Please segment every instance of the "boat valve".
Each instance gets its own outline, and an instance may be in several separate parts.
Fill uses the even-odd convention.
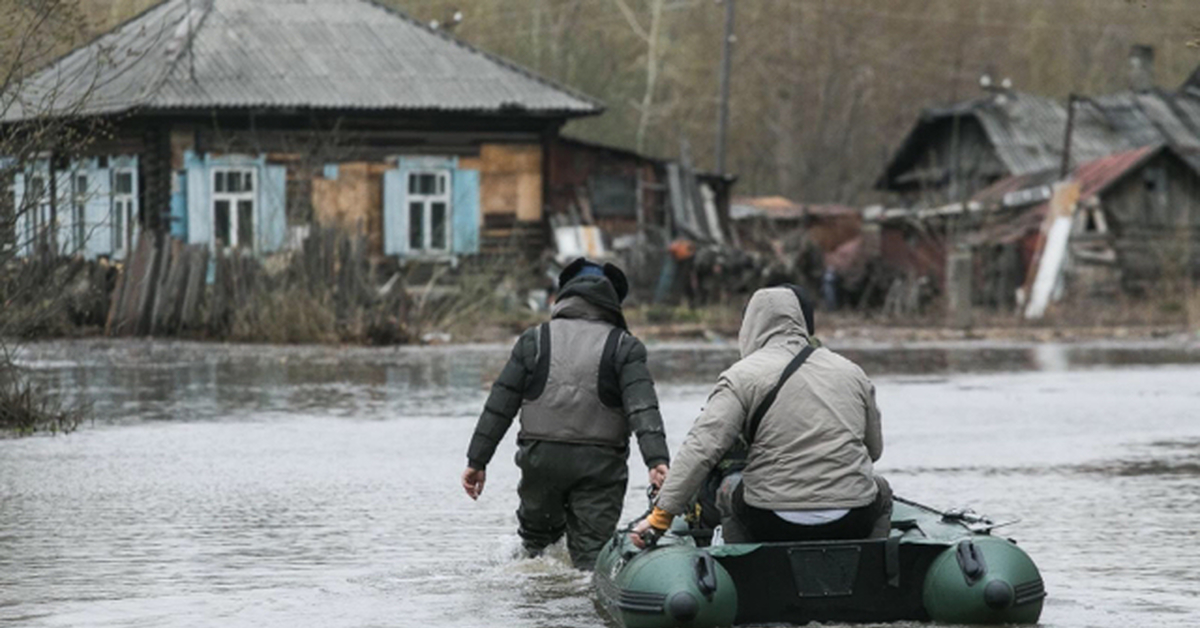
[[[667,602],[667,609],[671,616],[678,622],[687,623],[694,619],[698,616],[700,608],[698,601],[691,593],[684,591],[680,591],[671,596]]]
[[[1015,598],[1014,589],[1008,582],[1002,579],[994,579],[987,584],[984,590],[984,599],[987,606],[995,610],[1002,610],[1011,606]]]

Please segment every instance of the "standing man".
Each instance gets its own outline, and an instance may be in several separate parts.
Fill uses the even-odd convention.
[[[669,457],[655,390],[646,363],[646,348],[628,332],[621,306],[629,287],[622,270],[611,264],[598,265],[581,257],[564,269],[559,278],[559,292],[549,321],[522,333],[490,394],[468,448],[468,466],[462,477],[463,489],[475,500],[483,491],[486,467],[517,412],[521,413],[516,462],[522,473],[519,487],[518,531],[528,556],[536,556],[565,533],[572,562],[579,569],[591,569],[603,544],[612,537],[620,517],[626,489],[629,434],[635,432],[651,485],[660,486],[667,472]]]
[[[795,285],[757,290],[747,306],[739,336],[741,359],[720,377],[701,414],[687,436],[650,516],[634,528],[636,545],[665,531],[675,515],[684,513],[709,472],[741,437],[749,447],[741,484],[732,491],[729,515],[745,537],[729,540],[769,542],[866,538],[885,534],[890,523],[891,494],[886,482],[875,476],[873,464],[882,454],[883,442],[874,386],[857,365],[828,349],[814,347],[812,301]]]

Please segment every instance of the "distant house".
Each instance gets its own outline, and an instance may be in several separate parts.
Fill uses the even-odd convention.
[[[1200,186],[1200,172],[1174,148],[1160,144],[1122,152],[1082,164],[1074,168],[1069,179],[1080,186],[1070,237],[1068,275],[1089,292],[1110,292],[1117,287],[1136,292],[1144,292],[1170,272],[1186,273],[1189,268],[1200,269]],[[1019,176],[1001,181],[972,199],[984,214],[997,214],[1006,218],[987,221],[965,239],[981,248],[1014,246],[1014,253],[1003,258],[1015,266],[992,275],[1012,277],[1017,288],[1029,275],[1037,257],[1043,222],[1048,209],[1055,172]]]
[[[907,204],[917,203],[935,205],[961,198],[1004,177],[1048,169],[1061,160],[1062,140],[1066,117],[1064,108],[1051,99],[1013,91],[999,91],[986,97],[945,107],[926,109],[893,154],[877,184],[879,189],[899,194]]]
[[[1200,167],[1200,69],[1175,93],[1153,86],[1153,50],[1136,45],[1130,55],[1130,91],[1101,96],[1076,98],[1066,105],[1050,98],[990,86],[988,96],[952,105],[925,110],[892,156],[878,182],[876,188],[896,194],[902,204],[932,206],[964,200],[1000,179],[1063,168],[1070,106],[1075,114],[1070,134],[1069,167],[1120,152],[1159,143],[1171,145],[1183,158]]]
[[[1170,272],[1185,273],[1187,268],[1200,272],[1200,173],[1173,148],[1160,144],[1121,152],[1077,165],[1066,180],[1079,185],[1068,244],[1064,286],[1079,293],[1111,295],[1120,290],[1143,294]],[[1060,179],[1056,168],[1002,179],[974,195],[969,201],[936,208],[883,210],[871,218],[881,229],[880,255],[885,265],[898,275],[925,276],[938,286],[945,277],[946,252],[954,245],[969,245],[974,252],[977,280],[976,303],[1007,308],[1016,303],[1018,289],[1028,285],[1045,243],[1045,225],[1053,187]]]
[[[600,113],[601,104],[370,0],[166,0],[39,72],[19,85],[19,104],[0,122],[6,129],[44,115],[106,120],[113,132],[72,155],[49,151],[12,175],[11,186],[17,205],[37,207],[21,216],[17,241],[27,248],[38,233],[50,233],[57,246],[93,257],[125,258],[140,229],[166,233],[189,244],[206,244],[217,252],[274,253],[298,241],[311,223],[338,226],[365,234],[373,253],[408,260],[448,260],[477,253],[490,237],[502,245],[511,228],[544,233],[546,153],[567,120]]]

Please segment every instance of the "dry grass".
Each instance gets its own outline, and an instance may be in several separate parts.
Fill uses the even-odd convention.
[[[67,408],[54,396],[19,378],[16,369],[6,356],[0,366],[0,436],[24,436],[40,433],[68,433],[74,431],[87,416],[87,408],[78,406]]]

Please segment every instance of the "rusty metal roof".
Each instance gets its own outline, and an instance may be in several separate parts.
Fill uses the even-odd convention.
[[[1080,199],[1084,201],[1100,195],[1142,165],[1162,152],[1167,151],[1179,157],[1178,152],[1163,144],[1155,144],[1118,153],[1081,164],[1072,171],[1070,178],[1080,183]],[[1057,170],[1048,170],[1037,173],[1032,173],[1005,178],[977,193],[971,200],[986,208],[995,209],[1045,205],[1050,198],[1051,186],[1059,179]]]
[[[1072,179],[1080,183],[1080,198],[1085,200],[1103,193],[1116,183],[1164,150],[1169,150],[1166,146],[1159,144],[1123,152],[1082,164],[1073,171]]]
[[[7,113],[9,121],[52,112],[59,115],[89,115],[117,113],[135,109],[289,108],[310,109],[456,111],[578,116],[600,113],[600,102],[549,81],[506,60],[474,48],[441,31],[433,30],[401,13],[369,0],[166,0],[25,80],[19,91],[21,104]]]

